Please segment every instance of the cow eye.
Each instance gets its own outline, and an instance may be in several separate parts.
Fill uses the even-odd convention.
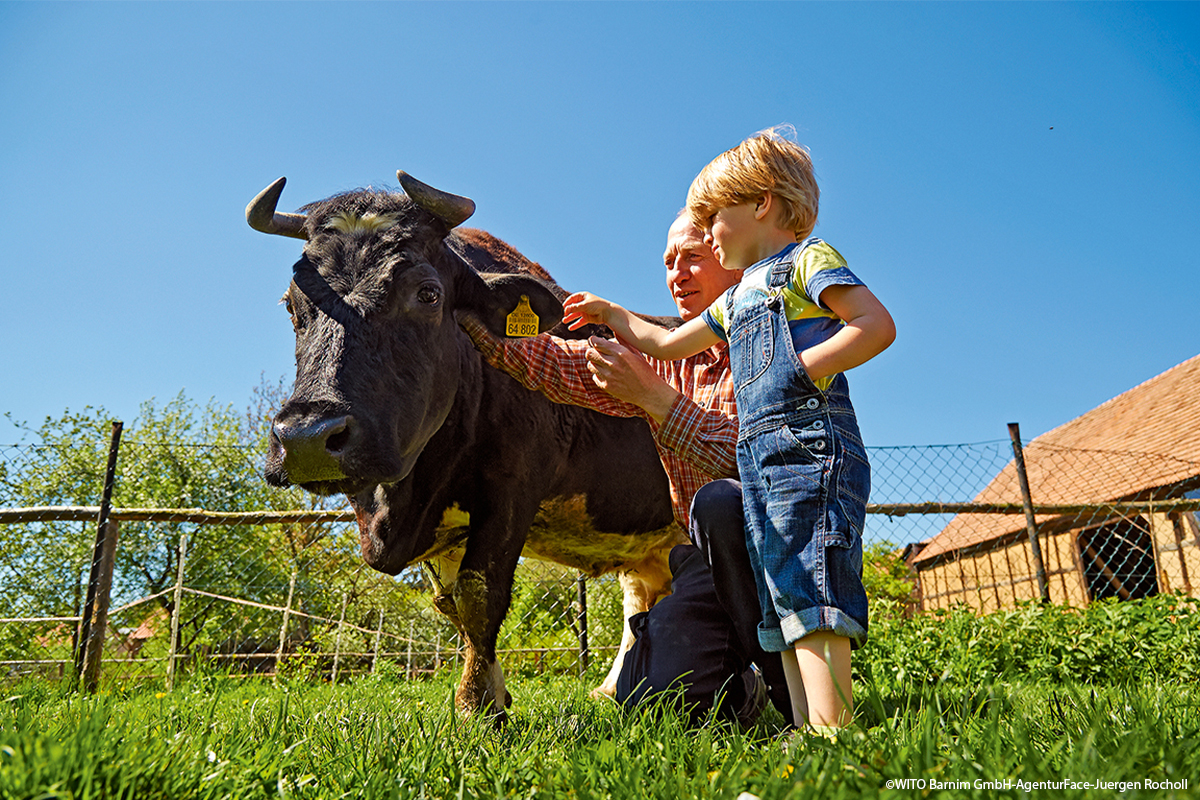
[[[436,287],[425,286],[420,288],[417,293],[417,298],[419,302],[430,305],[438,303],[441,297],[440,293]]]

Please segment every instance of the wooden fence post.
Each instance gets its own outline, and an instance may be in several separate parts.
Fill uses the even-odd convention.
[[[104,525],[105,533],[102,545],[99,576],[97,581],[94,610],[88,637],[85,641],[85,655],[83,669],[83,686],[86,692],[94,692],[98,684],[101,666],[103,647],[106,636],[109,605],[117,544],[119,536],[119,521],[109,520]]]
[[[171,627],[171,634],[167,668],[167,687],[169,691],[174,689],[177,666],[179,639],[179,631],[182,607],[182,598],[188,543],[188,537],[185,531],[180,537],[179,552],[179,559],[177,567],[177,578],[174,591]]]
[[[1009,423],[1008,427],[1010,434],[1023,502],[1027,532],[1031,547],[1040,599],[1044,603],[1050,603],[1049,589],[1037,531],[1032,498],[1026,470],[1018,423]]]
[[[109,516],[115,479],[116,466],[123,423],[115,420],[111,426],[110,446],[100,507],[97,522],[97,531],[85,603],[81,621],[78,647],[75,660],[76,674],[82,682],[82,688],[88,692],[94,691],[98,680],[111,586],[112,573],[115,562],[116,539],[119,532],[116,526],[109,527]],[[97,606],[103,613],[97,614]],[[105,625],[96,625],[102,621]]]

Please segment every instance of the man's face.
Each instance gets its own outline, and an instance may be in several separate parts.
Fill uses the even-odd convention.
[[[686,216],[682,216],[670,227],[664,258],[667,286],[678,309],[679,316],[686,321],[698,316],[729,287],[740,281],[742,272],[723,269],[711,246],[704,241],[704,235]]]

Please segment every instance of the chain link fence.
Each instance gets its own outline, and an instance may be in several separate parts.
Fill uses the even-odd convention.
[[[920,578],[921,608],[928,610],[964,603],[984,612],[1009,607],[1020,600],[1035,599],[1079,607],[1107,598],[1130,600],[1167,592],[1195,595],[1200,574],[1200,463],[1163,454],[1065,447],[1037,440],[1003,463],[974,497],[970,508],[956,509],[932,539],[916,541],[908,555]]]
[[[160,677],[203,664],[224,664],[238,673],[337,677],[383,669],[419,674],[458,659],[457,631],[432,607],[430,578],[419,564],[392,578],[362,564],[354,518],[334,500],[265,487],[257,450],[232,444],[187,445],[138,442],[122,444],[108,531],[117,534],[103,661],[105,681]],[[903,547],[915,577],[917,607],[926,611],[964,602],[984,611],[1039,597],[1078,606],[1106,597],[1126,599],[1179,590],[1192,595],[1200,572],[1200,530],[1197,523],[1200,464],[1159,455],[1027,446],[1027,489],[1023,490],[1011,441],[999,440],[982,444],[872,448],[873,489],[864,541]],[[0,676],[73,676],[88,615],[89,583],[98,537],[96,504],[103,491],[107,443],[81,440],[70,445],[0,445]],[[610,657],[622,634],[621,591],[614,575],[588,580],[563,567],[525,559],[518,569],[511,607],[499,641],[506,669],[578,670],[588,657]]]

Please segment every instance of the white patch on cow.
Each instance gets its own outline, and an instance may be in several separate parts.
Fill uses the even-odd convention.
[[[526,539],[524,555],[554,562],[577,569],[589,577],[595,577],[610,572],[627,570],[643,562],[650,553],[668,549],[675,544],[685,543],[688,538],[674,521],[660,530],[634,534],[605,533],[597,530],[586,508],[586,496],[580,494],[567,498],[560,498],[544,501]]]
[[[457,503],[444,511],[441,526],[444,528],[465,528],[469,525],[470,515],[461,509]]]
[[[325,228],[348,234],[365,234],[378,232],[386,230],[398,223],[393,215],[382,215],[370,212],[360,216],[350,212],[339,212],[326,223]]]

